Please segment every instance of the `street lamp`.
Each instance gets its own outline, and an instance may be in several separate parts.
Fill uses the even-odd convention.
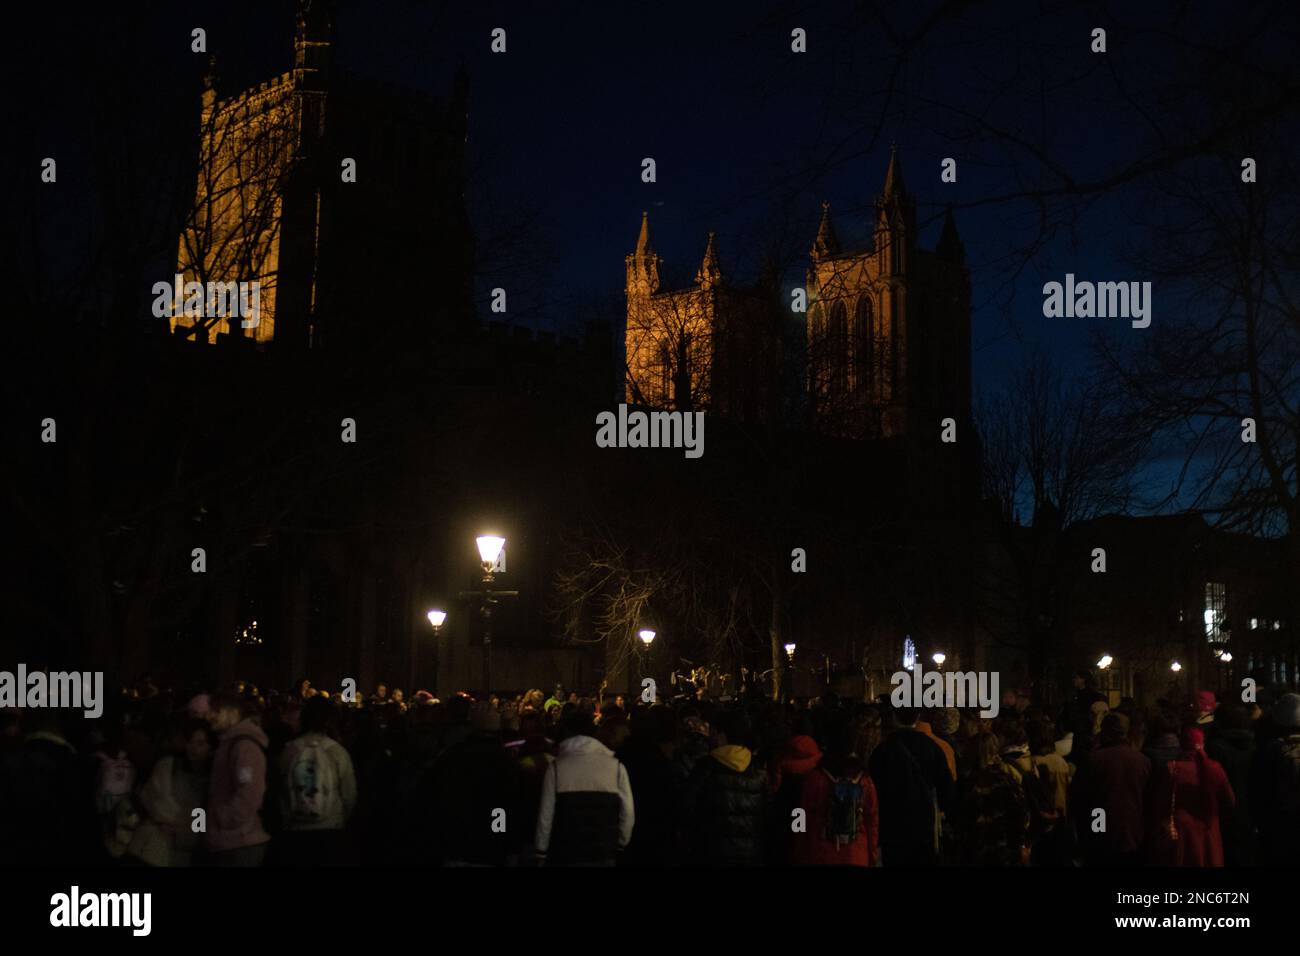
[[[486,534],[477,536],[476,541],[481,561],[483,591],[461,591],[461,597],[481,599],[484,624],[483,679],[485,696],[491,694],[491,675],[492,610],[500,597],[517,597],[519,592],[512,590],[492,590],[495,574],[494,569],[500,558],[507,539],[497,535]]]
[[[492,580],[492,570],[499,558],[502,550],[506,542],[504,538],[496,535],[481,535],[475,538],[480,555],[486,581]]]
[[[643,629],[639,631],[639,637],[647,649],[654,640],[656,636],[656,632],[651,629]]]
[[[938,666],[942,666],[946,659],[946,655],[941,652],[935,652],[932,657],[933,662]]]
[[[1232,656],[1230,652],[1224,651],[1219,658],[1220,662],[1226,663],[1231,662]]]
[[[792,663],[796,648],[796,643],[786,643],[784,647],[788,660]]]
[[[438,696],[438,685],[440,661],[439,656],[440,650],[437,638],[448,614],[444,611],[439,609],[432,609],[427,612],[427,617],[434,631],[434,643],[433,654],[434,662],[433,685],[432,689],[435,697]],[[413,677],[411,683],[412,689],[414,693],[416,681]]]
[[[1112,656],[1108,654],[1103,654],[1101,658],[1097,662],[1096,667],[1103,670],[1109,668],[1113,662]]]
[[[1177,661],[1173,661],[1170,666],[1171,671],[1176,672],[1174,673],[1181,671],[1182,667],[1181,663]]]

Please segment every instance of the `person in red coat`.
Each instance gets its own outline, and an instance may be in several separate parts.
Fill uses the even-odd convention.
[[[837,865],[870,866],[877,864],[879,857],[879,822],[877,794],[870,776],[861,760],[852,753],[852,736],[845,732],[836,736],[819,766],[804,775],[799,807],[805,811],[806,831],[793,834],[791,842],[791,862],[795,865]],[[842,808],[839,814],[835,813],[835,791],[838,783],[841,797],[856,797],[857,813],[850,814]],[[856,833],[837,833],[836,815],[840,827],[856,815]]]
[[[1235,805],[1235,797],[1223,766],[1204,752],[1204,733],[1198,726],[1184,728],[1181,737],[1182,752],[1156,776],[1152,794],[1153,827],[1151,831],[1151,859],[1159,865],[1198,867],[1223,867],[1224,861],[1220,824],[1221,814]],[[1176,838],[1168,825],[1171,815]]]

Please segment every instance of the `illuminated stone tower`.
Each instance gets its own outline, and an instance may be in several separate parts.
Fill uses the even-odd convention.
[[[841,249],[827,203],[812,248],[808,278],[808,394],[818,429],[851,438],[893,437],[933,426],[947,416],[964,425],[971,413],[970,288],[964,250],[949,210],[935,251],[919,249],[915,202],[906,189],[897,150],[892,151],[882,193],[876,202],[872,246],[866,250],[847,252]]]
[[[724,294],[723,277],[713,233],[709,233],[703,259],[692,286],[676,290],[661,290],[660,267],[662,260],[650,246],[648,213],[644,213],[635,251],[626,258],[627,328],[626,346],[628,371],[625,396],[629,402],[662,408],[691,409],[709,407],[712,395],[711,371],[716,327]]]
[[[939,242],[933,252],[919,247],[915,199],[907,192],[897,151],[890,158],[881,195],[875,203],[870,246],[852,252],[842,248],[827,202],[812,247],[806,281],[808,300],[805,349],[805,394],[815,428],[826,434],[862,439],[897,437],[930,428],[949,416],[964,427],[971,415],[970,286],[963,247],[950,211],[945,217]],[[706,408],[735,417],[772,415],[785,391],[779,377],[789,350],[782,339],[781,322],[790,323],[789,298],[778,304],[773,286],[742,290],[729,283],[719,262],[716,239],[711,233],[692,285],[675,289],[662,288],[661,259],[650,244],[648,216],[644,214],[634,253],[626,257],[626,397],[629,402],[664,408]]]
[[[187,283],[259,282],[261,312],[252,328],[226,318],[172,316],[172,332],[204,342],[245,340],[290,349],[346,348],[390,342],[404,346],[438,341],[471,321],[472,240],[461,194],[468,85],[462,70],[449,98],[399,88],[338,69],[332,59],[333,4],[324,0],[298,0],[292,69],[226,99],[218,96],[215,67],[204,78],[195,199],[182,227],[176,267]],[[414,297],[413,288],[436,289],[436,294]]]

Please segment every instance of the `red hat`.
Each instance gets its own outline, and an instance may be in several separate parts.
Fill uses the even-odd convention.
[[[1181,738],[1181,743],[1184,748],[1188,750],[1202,750],[1204,746],[1205,735],[1201,729],[1195,726],[1186,728],[1182,731]]]
[[[1212,691],[1199,691],[1196,695],[1195,700],[1198,711],[1202,714],[1213,712],[1218,707],[1215,695]]]

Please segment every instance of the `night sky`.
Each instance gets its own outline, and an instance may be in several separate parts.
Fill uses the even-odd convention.
[[[1122,30],[1103,5],[1005,4],[654,3],[434,4],[377,0],[338,4],[335,56],[348,69],[442,94],[462,61],[471,75],[468,207],[481,241],[509,233],[531,258],[515,287],[514,320],[566,333],[595,307],[621,298],[624,256],[633,249],[642,209],[651,212],[652,238],[670,277],[694,275],[709,230],[717,231],[724,271],[741,280],[753,277],[774,240],[782,240],[789,285],[799,284],[823,199],[831,201],[841,242],[850,248],[868,242],[872,201],[882,184],[891,142],[897,142],[927,247],[936,241],[944,204],[953,203],[972,272],[976,394],[998,386],[1031,348],[1040,348],[1072,375],[1087,375],[1088,340],[1107,320],[1043,319],[1041,283],[1073,271],[1081,280],[1145,279],[1125,258],[1142,214],[1123,188],[1085,195],[1064,214],[1014,196],[1021,191],[1104,178],[1179,129],[1179,112],[1198,109],[1187,97],[1161,104],[1163,78],[1180,76],[1200,51],[1169,36],[1215,37],[1229,27],[1268,45],[1268,33],[1223,6],[1196,13],[1177,5],[1143,14],[1124,9]],[[125,94],[138,103],[141,125],[155,130],[160,153],[193,150],[182,125],[196,110],[205,57],[189,52],[189,29],[201,24],[218,59],[224,96],[292,65],[293,1],[197,4],[193,13],[157,3],[83,13],[47,8],[24,30],[9,30],[4,57],[14,83],[41,93],[16,108],[29,163],[51,153],[73,159],[61,168],[67,204],[77,202],[77,157],[85,154],[97,96]],[[940,183],[940,160],[950,155],[959,161],[958,183]],[[1109,53],[1089,51],[1091,28],[1109,27]],[[648,155],[658,162],[658,183],[642,184],[639,163]],[[508,53],[490,53],[490,31],[507,29]],[[807,30],[808,53],[791,53],[792,28]],[[1110,333],[1138,335],[1123,321],[1111,320]],[[1035,237],[1042,240],[1028,255],[1020,248]],[[1157,283],[1155,322],[1162,321]]]

